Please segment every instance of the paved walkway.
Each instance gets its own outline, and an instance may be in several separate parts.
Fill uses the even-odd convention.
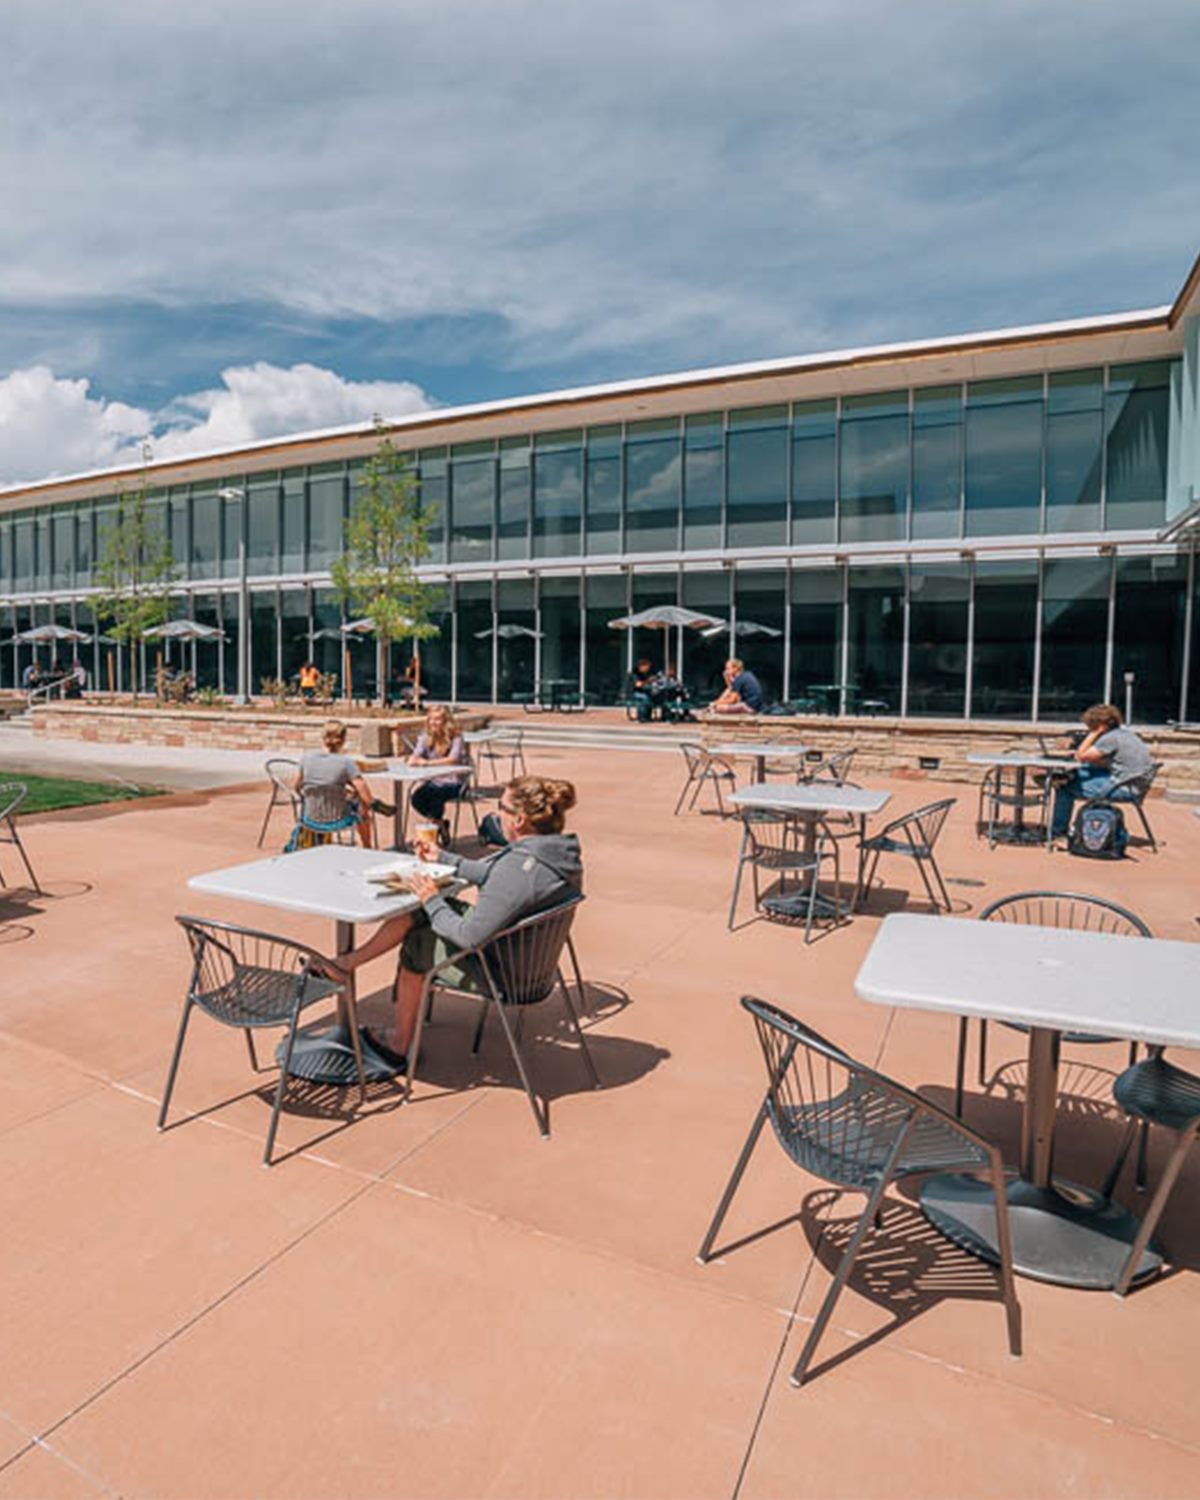
[[[266,753],[198,747],[194,749],[140,745],[111,745],[35,737],[30,727],[0,721],[0,774],[35,774],[60,775],[85,780],[116,780],[177,789],[203,789],[254,782],[263,783]]]

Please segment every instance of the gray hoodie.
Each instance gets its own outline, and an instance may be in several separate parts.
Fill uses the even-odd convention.
[[[455,866],[460,878],[480,888],[475,905],[464,914],[457,913],[441,892],[424,905],[434,931],[463,949],[476,946],[518,920],[558,904],[570,894],[581,891],[583,871],[579,842],[576,834],[551,834],[522,837],[486,860],[471,860],[450,852],[440,853],[438,859]]]

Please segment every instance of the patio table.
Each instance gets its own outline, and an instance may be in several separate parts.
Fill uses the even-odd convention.
[[[754,763],[754,782],[764,783],[766,778],[765,762],[769,759],[789,759],[802,762],[809,747],[798,742],[773,742],[760,740],[722,743],[705,747],[710,754],[726,759],[752,759]]]
[[[968,754],[967,762],[974,765],[1012,767],[1015,773],[1013,820],[1011,825],[996,830],[995,837],[998,841],[1016,843],[1040,843],[1044,839],[1050,845],[1050,819],[1047,814],[1045,830],[1030,828],[1025,824],[1022,802],[1025,796],[1026,779],[1028,770],[1044,770],[1051,774],[1071,773],[1078,768],[1078,763],[1067,757],[1049,757],[1039,754],[1016,752],[992,753],[977,752]]]
[[[375,776],[386,776],[391,780],[392,798],[395,809],[393,828],[395,849],[401,849],[405,846],[410,794],[413,786],[429,780],[470,776],[473,768],[469,765],[410,765],[404,760],[391,759],[387,762],[385,771],[368,774]]]
[[[828,813],[845,813],[859,819],[859,843],[865,837],[867,817],[881,811],[891,799],[891,792],[828,783],[812,782],[797,785],[758,783],[734,792],[730,799],[731,803],[741,808],[779,812],[795,819],[803,829],[803,853],[810,855],[815,851],[817,822]],[[856,909],[861,892],[862,861],[861,853],[850,910]],[[818,904],[829,906],[822,897]]]
[[[1080,1288],[1112,1288],[1138,1229],[1135,1216],[1091,1190],[1052,1175],[1061,1033],[1075,1030],[1150,1044],[1200,1047],[1200,1014],[1194,998],[1200,988],[1200,944],[945,917],[897,914],[886,917],[855,980],[856,994],[871,1003],[1022,1023],[1029,1027],[1026,1093],[1022,1119],[1020,1167],[1007,1188],[1016,1270],[1032,1278]],[[994,1263],[997,1259],[991,1188],[969,1177],[943,1173],[926,1180],[920,1196],[926,1216],[956,1243]],[[1134,1278],[1141,1281],[1157,1273],[1163,1257],[1152,1243],[1143,1257]]]
[[[331,844],[232,866],[189,878],[188,888],[201,893],[331,919],[335,925],[335,951],[339,956],[353,949],[355,924],[377,922],[414,910],[420,903],[415,895],[395,893],[365,878],[372,868],[396,862],[396,856],[361,847]],[[339,1003],[338,1021],[332,1030],[298,1034],[289,1072],[310,1081],[340,1085],[357,1081],[347,1015]],[[365,1075],[372,1081],[391,1078],[395,1071],[372,1047],[364,1031],[361,1038]]]

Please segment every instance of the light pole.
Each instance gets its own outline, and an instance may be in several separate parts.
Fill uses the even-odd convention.
[[[231,486],[218,489],[218,497],[224,501],[241,501],[238,532],[238,608],[237,689],[234,702],[240,707],[249,703],[248,683],[249,679],[247,558],[246,551],[247,493],[244,487]]]

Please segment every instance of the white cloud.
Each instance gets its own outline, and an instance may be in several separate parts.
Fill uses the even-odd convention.
[[[218,447],[235,446],[289,433],[368,421],[377,413],[386,419],[429,408],[430,403],[418,386],[400,382],[354,382],[308,363],[286,368],[262,363],[223,370],[221,387],[180,397],[155,414],[93,394],[87,379],[61,379],[44,365],[15,371],[0,381],[0,485],[139,461],[143,439],[150,438],[154,458],[174,457]]]

